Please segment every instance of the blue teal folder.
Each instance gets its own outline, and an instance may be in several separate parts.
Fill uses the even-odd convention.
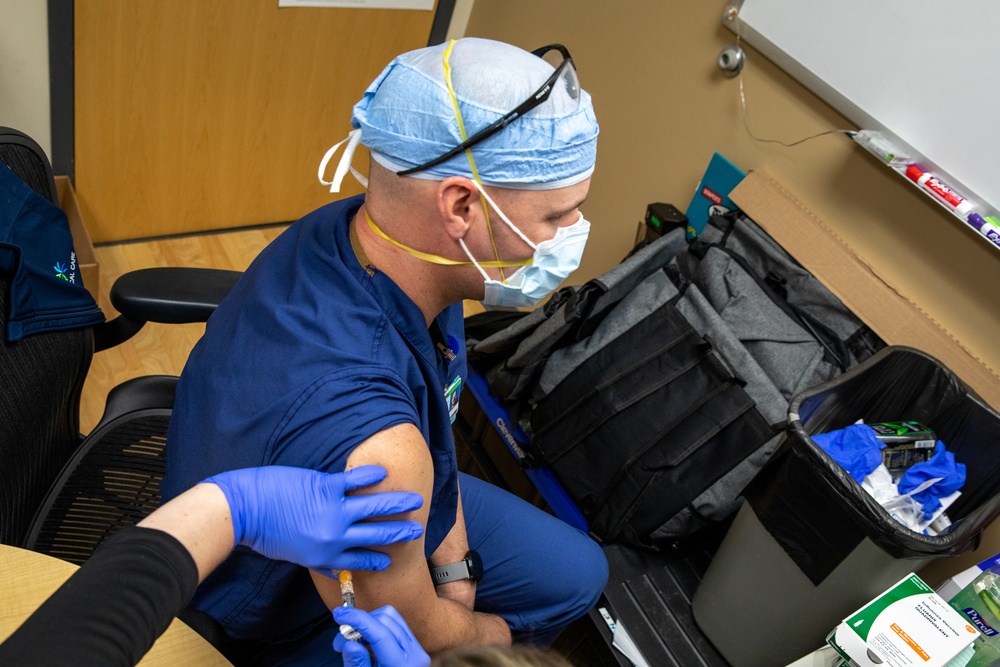
[[[735,208],[728,195],[745,176],[744,172],[719,153],[714,153],[703,177],[698,185],[694,196],[685,214],[688,219],[687,235],[688,239],[694,239],[704,228],[711,214],[724,212]]]

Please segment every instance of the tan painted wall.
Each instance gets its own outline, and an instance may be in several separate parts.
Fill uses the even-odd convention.
[[[570,281],[579,283],[609,268],[627,253],[647,202],[667,201],[684,210],[713,152],[717,150],[743,169],[764,168],[855,248],[904,294],[944,324],[973,353],[994,370],[1000,369],[1000,346],[994,343],[1000,324],[997,290],[1000,285],[1000,253],[842,135],[825,136],[792,148],[752,140],[743,124],[738,80],[726,78],[716,66],[717,55],[736,37],[720,23],[726,0],[543,0],[475,0],[465,35],[501,39],[529,49],[557,40],[571,49],[584,88],[592,94],[601,128],[597,168],[584,212],[594,225],[582,267]],[[791,141],[833,128],[858,129],[749,47],[744,82],[751,128],[756,136]],[[985,556],[1000,551],[1000,531],[992,530],[979,554]],[[976,557],[941,562],[938,569],[954,569]]]
[[[47,7],[46,0],[0,0],[0,125],[15,128],[31,136],[51,156]]]

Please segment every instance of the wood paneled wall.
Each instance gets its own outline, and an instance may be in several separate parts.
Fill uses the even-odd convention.
[[[76,0],[75,9],[76,190],[93,241],[102,242],[292,220],[336,198],[318,183],[315,172],[325,151],[347,135],[352,107],[379,72],[399,53],[427,45],[434,11],[324,8],[278,8],[278,0],[186,0],[123,2],[116,0]],[[348,177],[344,194],[360,193],[360,187]]]

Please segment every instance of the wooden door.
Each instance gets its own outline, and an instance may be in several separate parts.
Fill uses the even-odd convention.
[[[434,11],[324,8],[278,8],[278,0],[75,0],[75,181],[83,215],[95,243],[290,221],[336,198],[318,183],[315,172],[325,151],[348,134],[351,109],[368,85],[397,54],[427,45]],[[349,195],[362,190],[349,176],[344,192]]]

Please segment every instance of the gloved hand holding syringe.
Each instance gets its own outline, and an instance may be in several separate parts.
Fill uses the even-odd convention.
[[[355,607],[353,579],[351,572],[344,569],[339,575],[343,604],[333,610],[334,620],[341,625],[333,643],[333,648],[342,654],[345,667],[371,667],[371,660],[366,645],[371,649],[379,667],[429,667],[430,658],[420,645],[401,615],[389,604],[369,613]]]

